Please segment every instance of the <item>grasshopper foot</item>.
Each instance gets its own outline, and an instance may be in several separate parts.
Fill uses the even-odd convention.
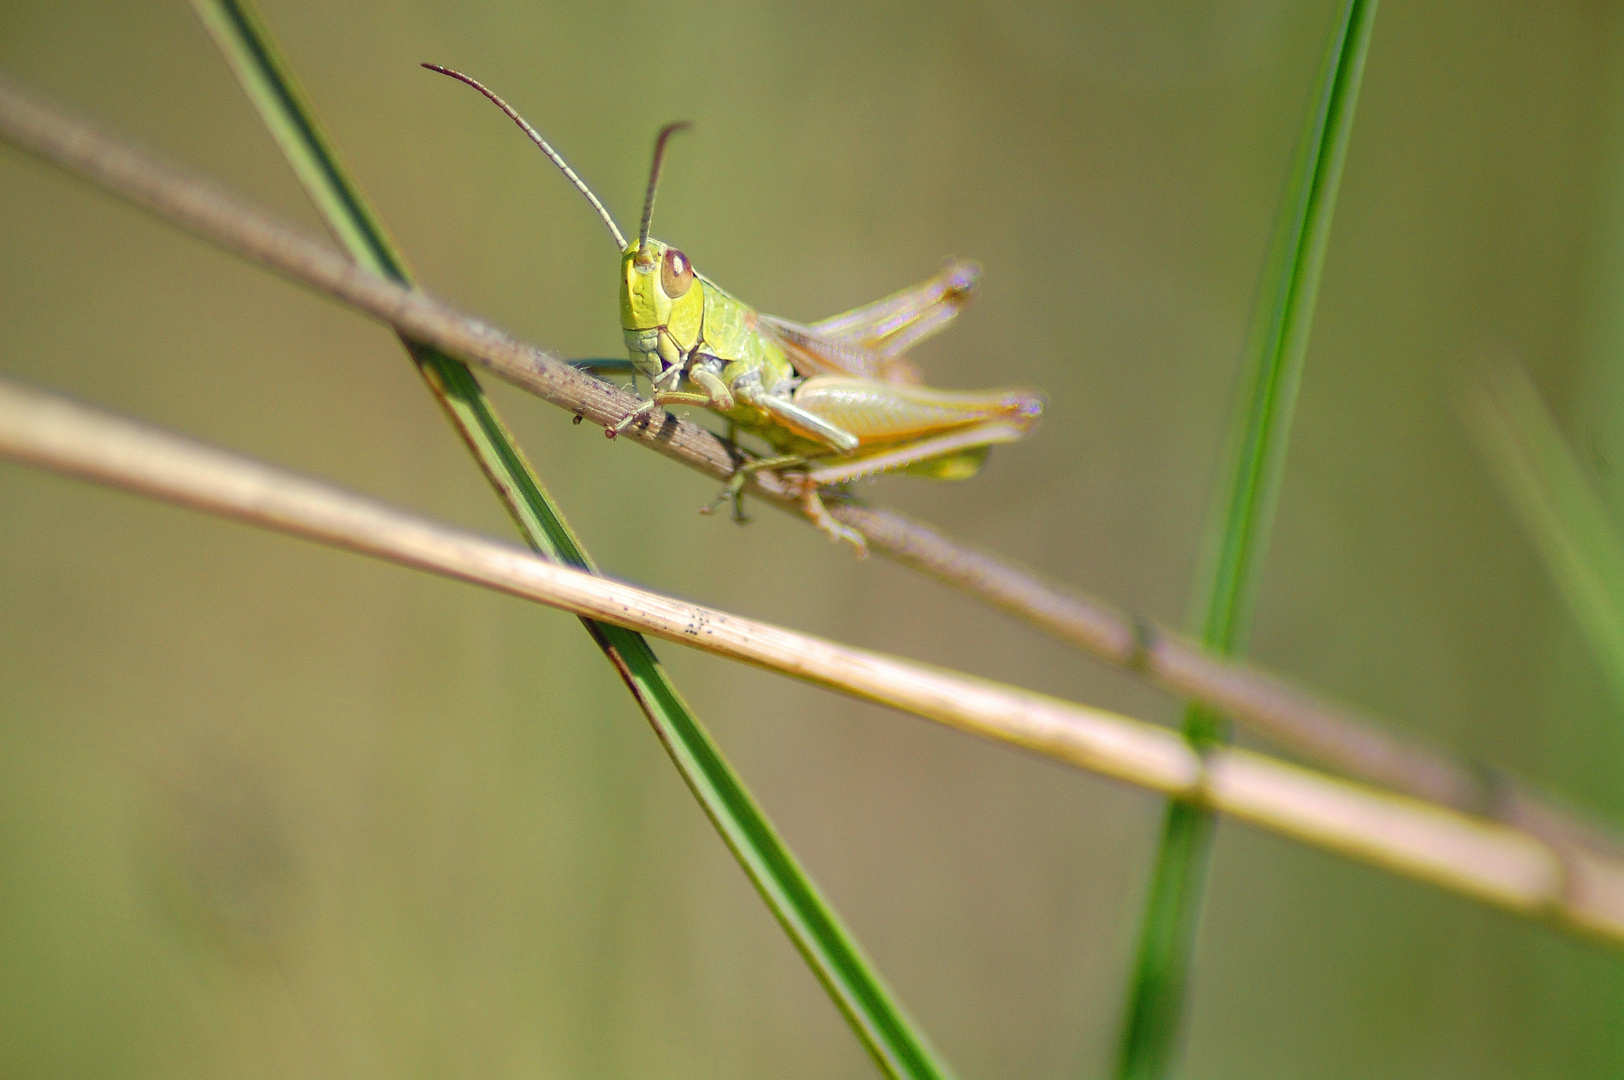
[[[732,501],[732,521],[741,525],[750,523],[753,519],[746,515],[743,510],[743,479],[746,474],[741,471],[736,473],[734,478],[707,504],[699,508],[699,513],[707,516],[713,514],[725,503]]]
[[[661,405],[657,397],[645,401],[615,424],[604,429],[607,438],[613,439],[631,425],[644,417],[649,415]]]
[[[806,479],[800,497],[803,509],[814,524],[834,542],[846,541],[853,546],[858,558],[866,558],[869,552],[866,539],[861,532],[843,524],[834,518],[823,503],[816,485]]]

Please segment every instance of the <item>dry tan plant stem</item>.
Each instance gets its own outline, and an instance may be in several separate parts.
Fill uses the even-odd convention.
[[[1422,800],[1381,792],[1243,750],[1222,748],[1202,757],[1174,731],[1141,721],[731,615],[549,562],[521,548],[443,525],[308,477],[0,378],[0,455],[481,585],[795,677],[1028,750],[1126,783],[1189,799],[1260,827],[1535,918],[1624,945],[1624,863],[1591,853],[1556,849],[1524,830],[1478,819]]]
[[[1620,854],[1624,846],[1607,833],[1534,795],[1509,778],[1387,729],[1345,707],[1328,704],[1260,668],[1211,656],[1190,640],[1074,591],[1042,580],[1027,570],[892,511],[847,501],[831,506],[835,516],[866,534],[872,548],[953,585],[1101,659],[1135,671],[1183,698],[1197,700],[1329,767],[1425,800],[1505,822],[1555,844]],[[311,238],[208,181],[192,176],[87,124],[0,77],[0,137],[254,262],[383,320],[405,335],[481,365],[516,385],[600,426],[612,426],[637,406],[636,397],[577,370],[552,353],[518,340],[419,291],[407,289],[362,269],[324,242]],[[721,481],[731,476],[738,462],[728,444],[701,426],[669,415],[659,424],[635,426],[622,435]],[[801,513],[793,492],[772,472],[756,472],[748,481],[751,494],[783,509]]]

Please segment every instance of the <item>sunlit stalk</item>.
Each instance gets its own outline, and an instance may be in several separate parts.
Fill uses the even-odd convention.
[[[0,455],[470,582],[804,680],[1221,812],[1281,835],[1624,947],[1624,862],[1543,843],[1526,832],[1468,817],[1453,810],[1341,780],[1243,750],[1220,747],[1199,754],[1177,732],[1116,714],[747,619],[548,562],[516,547],[444,525],[304,476],[0,378]]]

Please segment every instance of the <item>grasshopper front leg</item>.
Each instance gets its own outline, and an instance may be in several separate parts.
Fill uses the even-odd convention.
[[[670,366],[653,381],[651,396],[606,432],[607,437],[613,438],[635,422],[656,410],[672,404],[696,405],[724,412],[731,411],[735,406],[734,396],[709,367],[696,365],[686,371],[691,383],[701,388],[699,393],[660,388],[661,382],[669,382],[674,386],[679,384],[684,371],[682,366]]]

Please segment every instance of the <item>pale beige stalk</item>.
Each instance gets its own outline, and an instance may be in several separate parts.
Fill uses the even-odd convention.
[[[553,564],[515,546],[442,525],[325,483],[0,378],[0,455],[443,574],[773,670],[1004,742],[1128,783],[1197,801],[1263,828],[1529,916],[1543,918],[1624,945],[1624,862],[1551,846],[1527,832],[1412,798],[1380,792],[1243,750],[1220,749],[1204,759],[1171,730],[1119,715],[757,622]]]

